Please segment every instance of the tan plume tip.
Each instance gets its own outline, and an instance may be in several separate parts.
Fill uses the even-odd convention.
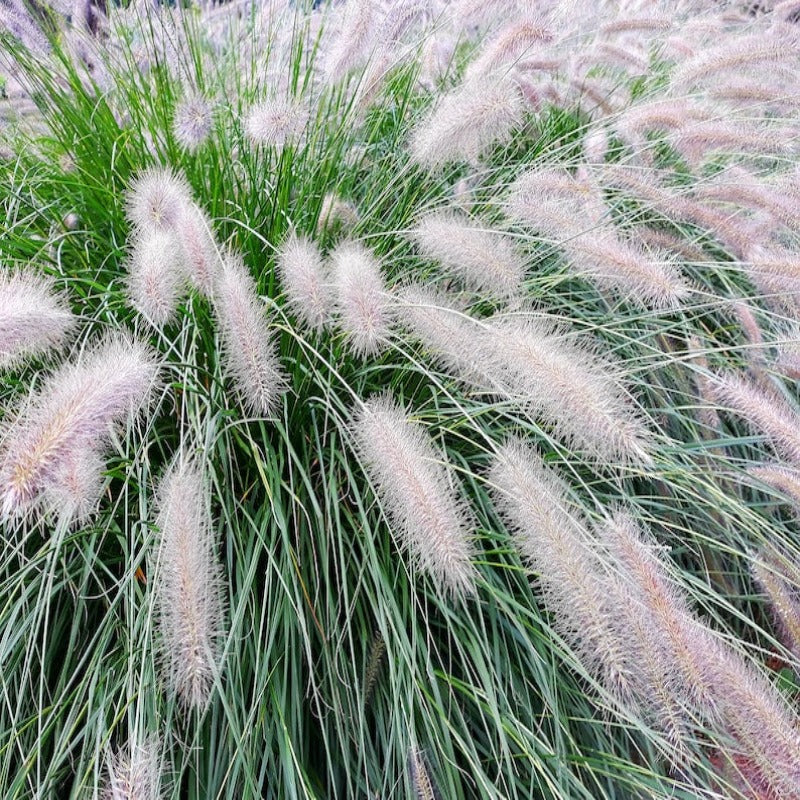
[[[66,297],[57,292],[52,280],[29,271],[4,270],[0,275],[0,369],[11,367],[28,357],[43,353],[62,344],[77,321],[69,309]]]
[[[263,302],[257,293],[255,284],[241,258],[233,254],[227,254],[217,277],[214,298],[214,306],[221,337],[225,364],[243,403],[249,410],[257,414],[268,415],[273,412],[287,388],[287,383],[267,321]]]
[[[145,229],[136,235],[128,267],[129,274],[127,283],[130,300],[137,311],[156,327],[162,327],[170,321],[176,313],[182,287],[185,282],[185,265],[180,243],[173,230]]]
[[[302,136],[308,122],[309,112],[305,105],[290,98],[274,98],[259,104],[250,110],[244,122],[245,131],[249,139],[255,144],[265,145],[280,148],[297,143]]]
[[[160,750],[162,745],[157,737],[153,736],[141,742],[131,742],[127,747],[116,752],[109,760],[107,781],[100,794],[101,800],[162,800]]]
[[[720,373],[712,378],[709,385],[714,400],[723,407],[742,416],[756,433],[764,435],[778,452],[796,464],[800,462],[800,418],[795,411],[775,393],[768,392],[744,377],[729,373]]]
[[[162,167],[153,167],[143,171],[131,184],[126,196],[126,211],[128,219],[134,227],[142,229],[149,228],[163,229],[175,226],[179,216],[185,206],[191,202],[191,190],[185,179],[170,169]]]
[[[454,594],[473,593],[476,568],[471,564],[470,518],[463,500],[452,490],[452,478],[443,456],[433,444],[423,428],[409,419],[401,407],[389,396],[369,398],[353,422],[353,432],[361,459],[378,492],[392,523],[392,531],[400,545],[409,551],[419,568],[431,574],[437,585]]]
[[[160,538],[153,580],[164,664],[169,685],[185,708],[203,708],[207,703],[220,668],[219,659],[224,632],[222,626],[224,612],[222,571],[216,552],[217,545],[209,509],[209,499],[200,465],[180,453],[159,486],[159,514],[157,523]]]
[[[538,453],[520,439],[512,438],[498,450],[488,477],[494,502],[513,537],[517,549],[538,575],[539,584],[545,604],[554,615],[556,628],[569,642],[585,667],[601,679],[606,688],[620,698],[630,696],[630,666],[627,662],[625,649],[611,625],[613,611],[608,605],[609,593],[604,566],[591,544],[586,521],[568,500],[568,488],[555,471],[546,466]]]
[[[148,346],[124,336],[114,336],[106,339],[93,349],[83,353],[75,363],[64,365],[51,375],[9,429],[0,452],[0,485],[2,489],[2,514],[7,515],[26,510],[50,487],[57,485],[69,459],[86,447],[102,452],[114,425],[121,423],[145,404],[154,385],[158,364]]]
[[[357,242],[347,242],[340,245],[331,255],[331,270],[336,299],[338,322],[348,339],[355,353],[361,355],[372,355],[380,351],[387,341],[390,333],[391,312],[388,293],[382,277],[379,264],[371,252]]]
[[[292,232],[282,246],[278,256],[278,268],[282,284],[289,306],[301,322],[313,330],[321,330],[330,315],[332,298],[331,289],[322,256],[316,244],[308,238]]]
[[[519,292],[525,273],[525,265],[523,259],[508,237],[481,224],[460,213],[449,211],[441,211],[424,215],[410,234],[424,256],[438,261],[450,272],[462,278],[472,288],[503,299]]]
[[[466,161],[473,164],[493,145],[507,142],[514,128],[522,119],[522,98],[514,82],[506,76],[495,79],[482,79],[467,82],[450,94],[443,96],[437,106],[413,130],[410,148],[412,160],[416,163],[431,169],[440,167],[450,162]]]

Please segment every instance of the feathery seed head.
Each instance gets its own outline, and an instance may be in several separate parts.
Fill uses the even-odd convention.
[[[101,793],[102,800],[162,800],[161,781],[161,768],[159,756],[160,742],[156,736],[139,743],[131,743],[126,749],[118,751],[111,759],[107,783]]]
[[[155,327],[161,328],[174,317],[185,280],[184,258],[180,243],[173,230],[144,229],[135,235],[133,250],[129,261],[128,292],[132,305]]]
[[[795,464],[800,464],[800,418],[777,394],[769,393],[751,381],[734,374],[719,373],[710,380],[710,389],[714,400],[722,406],[744,417],[756,433],[765,435],[776,450]]]
[[[153,583],[155,593],[164,664],[169,685],[185,708],[202,709],[207,703],[219,668],[220,646],[224,635],[222,624],[224,614],[222,573],[216,552],[216,537],[213,530],[208,497],[200,464],[180,453],[160,484],[158,526],[160,536]]]
[[[245,407],[255,414],[268,415],[274,411],[282,394],[286,391],[287,384],[268,325],[263,302],[257,293],[255,284],[241,258],[230,253],[223,259],[217,278],[214,296],[215,312],[219,327],[226,367]]]
[[[300,140],[308,122],[309,114],[307,107],[301,103],[290,98],[273,98],[257,105],[250,110],[244,123],[247,136],[256,145],[273,146],[279,148],[295,144]]]
[[[339,197],[334,192],[328,192],[323,198],[318,219],[317,232],[321,233],[327,229],[340,227],[346,230],[352,229],[359,222],[360,217],[356,208],[352,203]]]
[[[216,241],[211,221],[206,213],[195,202],[189,202],[181,209],[176,219],[175,232],[182,251],[184,269],[193,286],[206,297],[212,298],[215,283],[221,260],[220,249]]]
[[[65,297],[54,290],[53,282],[48,278],[29,271],[4,270],[0,275],[0,369],[11,367],[27,357],[42,353],[61,345],[76,323],[76,319],[70,311]]]
[[[494,502],[509,529],[522,556],[538,574],[539,585],[546,605],[555,616],[555,625],[575,650],[586,667],[601,679],[606,688],[621,699],[630,695],[630,667],[626,659],[626,651],[611,624],[613,609],[608,606],[609,593],[604,566],[592,546],[585,520],[568,503],[568,488],[558,475],[545,464],[535,450],[520,439],[512,438],[498,450],[488,477]]]
[[[77,452],[87,448],[102,451],[113,425],[120,423],[144,405],[154,384],[157,372],[157,363],[148,346],[124,336],[114,336],[106,339],[92,350],[82,354],[75,363],[62,366],[52,374],[7,432],[0,454],[0,498],[3,516],[28,510],[42,493],[62,479],[65,464]]]
[[[622,461],[650,463],[651,437],[619,378],[617,365],[596,355],[586,346],[575,343],[534,319],[499,318],[486,332],[483,338],[488,372],[495,384],[520,401],[530,412],[553,426],[556,433],[587,454],[611,463]]]
[[[456,212],[442,211],[424,215],[410,234],[424,256],[437,260],[449,271],[463,278],[470,287],[500,298],[512,296],[519,291],[525,272],[524,262],[509,238],[497,231],[493,231]]]
[[[387,291],[380,270],[380,265],[371,252],[359,243],[348,241],[338,246],[331,255],[331,268],[333,285],[335,290],[338,320],[356,354],[368,356],[377,353],[384,345],[390,335],[391,310]]]
[[[331,292],[321,254],[314,242],[307,238],[299,236],[292,232],[283,245],[278,256],[278,268],[288,303],[299,320],[313,330],[320,330],[328,319],[331,308]]]
[[[211,131],[213,123],[213,108],[207,99],[198,95],[194,95],[182,100],[176,107],[173,122],[173,130],[175,137],[179,144],[191,153],[196,152],[207,139]]]
[[[92,517],[99,505],[102,492],[104,463],[99,453],[91,447],[84,447],[69,453],[54,466],[51,480],[45,487],[43,497],[45,507],[51,515],[66,521],[74,521],[80,524]]]
[[[128,219],[135,228],[142,229],[154,228],[163,230],[174,227],[181,213],[187,205],[191,203],[191,190],[185,179],[170,169],[162,167],[152,167],[143,171],[130,185],[126,199],[126,211]]]
[[[424,167],[434,169],[455,161],[478,162],[482,154],[491,146],[508,140],[514,127],[520,122],[522,115],[522,98],[515,83],[507,75],[496,78],[478,79],[466,82],[450,94],[443,96],[437,106],[416,127],[412,133],[411,148],[412,161]]]
[[[409,419],[402,408],[389,395],[369,398],[357,415],[352,427],[360,458],[377,489],[392,524],[392,531],[400,546],[408,550],[420,569],[430,573],[438,586],[457,595],[474,592],[475,569],[471,563],[470,518],[462,499],[452,488],[452,477],[442,455],[433,444],[423,428]]]

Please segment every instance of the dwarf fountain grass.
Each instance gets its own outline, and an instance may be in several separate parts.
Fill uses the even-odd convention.
[[[789,8],[681,0],[646,8],[611,2],[566,6],[518,0],[349,2],[131,6],[2,12],[0,56],[11,102],[0,105],[1,282],[22,274],[42,288],[34,329],[42,333],[53,302],[69,320],[9,362],[0,389],[0,490],[9,509],[0,538],[0,784],[5,797],[100,798],[109,786],[108,752],[135,760],[140,743],[154,741],[150,791],[167,798],[339,798],[429,794],[460,800],[687,798],[758,800],[796,797],[797,674],[789,646],[798,557],[791,422],[796,414],[796,168],[797,60]],[[419,232],[427,218],[453,207],[458,225]],[[105,367],[91,361],[109,340],[119,344]],[[269,118],[259,130],[247,121],[266,104]]]

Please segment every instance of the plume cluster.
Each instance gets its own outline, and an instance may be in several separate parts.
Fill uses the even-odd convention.
[[[74,494],[77,505],[85,504],[86,490],[95,483],[97,458],[104,449],[114,425],[122,423],[145,404],[155,381],[158,366],[154,354],[144,344],[123,336],[112,336],[83,353],[75,362],[61,366],[43,384],[39,392],[33,396],[6,431],[0,454],[0,480],[2,487],[2,510],[5,515],[26,511],[50,492]]]

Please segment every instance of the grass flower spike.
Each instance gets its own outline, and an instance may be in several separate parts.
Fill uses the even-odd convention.
[[[52,485],[56,483],[68,460],[85,448],[102,449],[114,425],[122,422],[145,403],[154,384],[158,368],[154,356],[146,346],[127,337],[118,336],[106,339],[94,348],[83,353],[75,363],[65,365],[52,374],[7,431],[0,455],[0,479],[2,483],[2,512],[7,515],[26,510]]]
[[[215,309],[223,345],[226,368],[232,379],[244,406],[254,414],[268,415],[274,412],[281,396],[286,389],[286,381],[269,328],[263,303],[257,294],[255,285],[242,260],[237,255],[227,254],[219,274],[215,292]]]
[[[220,668],[219,662],[223,614],[222,584],[221,570],[216,552],[216,541],[209,510],[209,501],[200,464],[180,454],[160,484],[160,511],[157,524],[160,535],[154,583],[164,664],[169,685],[186,709],[202,709],[206,704]]]
[[[431,573],[438,585],[455,594],[472,593],[474,589],[475,570],[471,563],[470,520],[458,495],[454,492],[442,457],[421,427],[409,419],[399,405],[387,395],[369,399],[358,415],[353,428],[360,457],[376,487],[392,522],[394,535],[402,546],[408,550],[421,570]]]
[[[28,271],[7,271],[0,274],[0,369],[4,369],[15,365],[24,358],[43,353],[62,344],[77,321],[71,312],[64,297],[55,291],[51,280]]]
[[[345,333],[354,352],[360,355],[374,355],[383,347],[389,335],[391,314],[389,297],[376,258],[362,245],[355,242],[344,242],[331,254],[331,266],[332,280],[335,292],[339,324]]]

